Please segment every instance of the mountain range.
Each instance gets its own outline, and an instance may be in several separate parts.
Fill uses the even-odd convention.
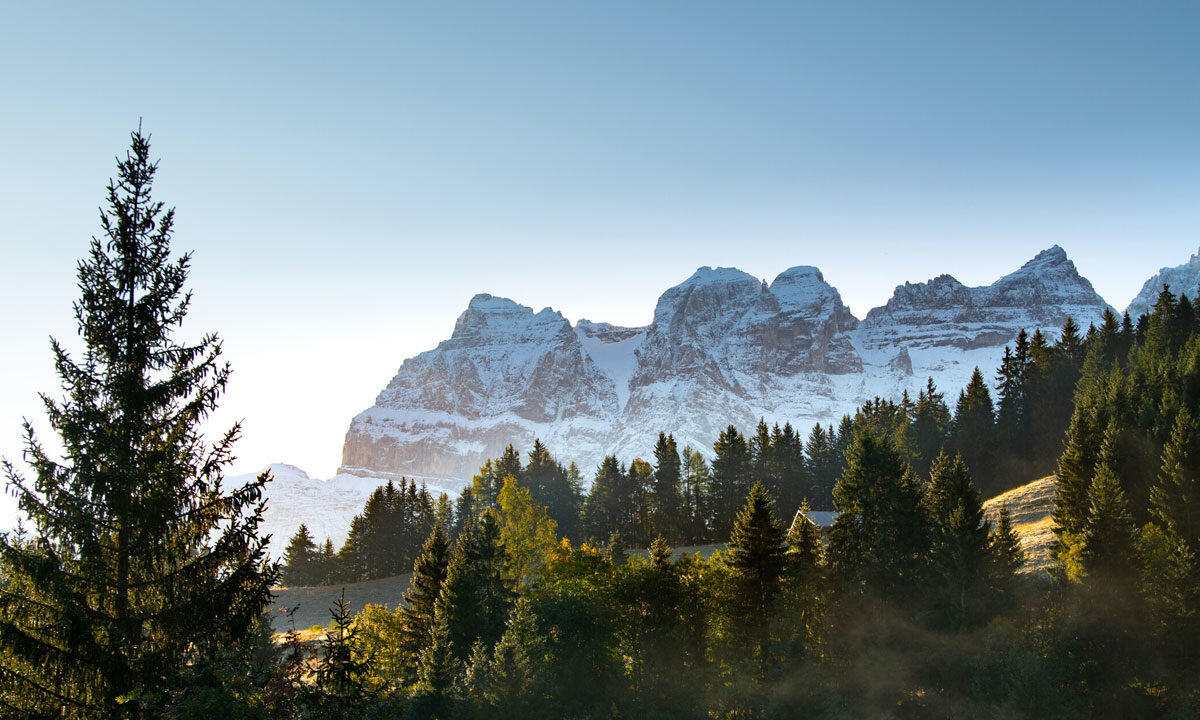
[[[471,299],[448,340],[406,361],[372,406],[353,418],[346,436],[340,472],[381,477],[408,475],[465,480],[509,443],[525,449],[538,437],[562,459],[578,461],[586,476],[607,453],[626,460],[649,454],[659,430],[674,434],[679,444],[706,450],[729,423],[748,430],[759,420],[792,424],[806,434],[814,423],[830,424],[874,396],[896,398],[905,390],[915,393],[930,377],[953,398],[976,366],[993,373],[1006,346],[1022,328],[1055,334],[1069,315],[1086,327],[1110,308],[1057,245],[986,287],[967,287],[949,275],[897,287],[888,303],[857,319],[815,266],[790,267],[768,283],[735,268],[703,268],[661,294],[647,327],[621,327],[585,320],[573,324],[550,307],[537,312],[511,300],[480,293]]]
[[[747,432],[758,421],[789,423],[805,434],[814,423],[833,424],[873,397],[898,398],[905,390],[915,395],[930,376],[951,402],[978,366],[990,380],[1007,346],[1021,329],[1040,329],[1054,338],[1069,315],[1085,328],[1110,308],[1060,247],[1054,245],[988,286],[968,287],[949,275],[897,286],[888,302],[857,319],[815,266],[790,267],[768,283],[738,269],[703,267],[659,296],[650,325],[629,328],[582,319],[573,324],[551,307],[536,311],[515,301],[482,293],[472,297],[446,341],[405,361],[371,407],[353,417],[345,438],[342,466],[331,481],[312,479],[293,466],[275,465],[267,529],[276,534],[272,545],[278,552],[299,521],[308,521],[318,538],[328,535],[340,544],[352,516],[379,481],[404,475],[424,481],[435,492],[461,489],[487,458],[498,456],[509,443],[526,450],[539,437],[562,462],[576,461],[587,479],[604,455],[612,453],[624,460],[649,456],[659,430],[674,434],[681,448],[688,445],[707,453],[720,430],[732,423]],[[1162,270],[1148,281],[1128,309],[1134,317],[1152,305],[1164,283],[1194,298],[1200,281],[1200,254],[1186,264]]]

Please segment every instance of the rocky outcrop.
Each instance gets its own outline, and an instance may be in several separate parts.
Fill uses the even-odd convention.
[[[451,337],[434,349],[407,360],[373,405],[353,419],[344,444],[342,472],[378,475],[382,473],[469,478],[485,458],[497,455],[509,442],[527,446],[536,437],[595,452],[606,446],[607,432],[618,412],[618,397],[613,379],[598,370],[571,324],[559,313],[547,308],[538,313],[507,299],[477,294],[457,321]]]
[[[1094,290],[1090,282],[1081,276],[1062,248],[1056,245],[1040,253],[1016,271],[987,286],[968,288],[950,275],[941,275],[923,283],[908,283],[897,287],[886,305],[869,311],[862,325],[861,341],[874,347],[954,347],[965,350],[1005,346],[1021,328],[1059,328],[1070,315],[1084,325],[1101,315],[1108,305]]]
[[[1192,255],[1188,263],[1170,268],[1164,267],[1155,275],[1146,281],[1138,294],[1130,304],[1126,311],[1134,321],[1141,315],[1149,312],[1157,300],[1164,286],[1168,286],[1175,295],[1185,295],[1194,301],[1197,297],[1197,291],[1200,286],[1200,253]]]

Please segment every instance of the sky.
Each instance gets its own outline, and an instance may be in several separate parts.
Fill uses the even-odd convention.
[[[155,197],[177,208],[176,248],[194,252],[188,333],[218,331],[235,373],[213,427],[245,420],[234,473],[287,461],[322,479],[335,473],[350,417],[370,405],[404,359],[445,340],[473,293],[488,292],[581,318],[635,326],[649,322],[657,296],[702,265],[735,266],[768,280],[792,265],[817,265],[858,317],[888,299],[895,285],[949,273],[968,285],[986,285],[1057,242],[1111,304],[1122,310],[1157,269],[1184,263],[1200,244],[1200,9],[1195,2],[602,2],[307,3],[281,3],[12,3],[0,28],[0,390],[0,454],[19,462],[21,417],[44,429],[37,392],[58,393],[48,338],[78,347],[70,303],[76,298],[75,265],[95,233],[105,185],[140,118],[161,161]]]

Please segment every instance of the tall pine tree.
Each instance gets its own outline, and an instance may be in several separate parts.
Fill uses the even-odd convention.
[[[755,483],[743,507],[737,515],[729,542],[729,563],[739,588],[739,596],[742,600],[741,620],[755,637],[760,679],[765,676],[770,665],[770,646],[769,623],[774,613],[775,601],[782,587],[782,579],[786,565],[785,531],[775,520],[774,505],[762,483]]]
[[[190,344],[173,337],[188,313],[190,255],[173,257],[170,245],[175,214],[150,196],[158,164],[151,161],[149,138],[139,129],[107,190],[107,207],[101,213],[102,233],[78,267],[79,298],[74,307],[84,351],[75,357],[56,341],[52,342],[55,367],[67,397],[59,401],[43,395],[48,422],[61,441],[62,459],[53,457],[26,423],[26,453],[36,477],[29,482],[6,462],[9,483],[31,525],[28,543],[0,537],[0,556],[10,575],[0,593],[0,696],[25,714],[115,718],[154,715],[185,668],[216,642],[242,635],[267,604],[278,571],[265,562],[265,539],[258,535],[268,472],[240,488],[225,489],[221,479],[240,431],[237,424],[210,447],[199,430],[227,386],[230,371],[214,334]]]

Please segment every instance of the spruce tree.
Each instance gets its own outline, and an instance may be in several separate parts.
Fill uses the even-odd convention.
[[[1017,572],[1025,565],[1026,557],[1018,536],[1014,529],[1010,512],[1007,506],[1002,506],[999,512],[996,527],[989,539],[989,545],[995,566],[1001,581],[1005,580]]]
[[[652,515],[653,511],[652,503],[654,488],[654,469],[648,462],[640,458],[635,458],[630,464],[625,477],[624,491],[621,496],[625,509],[623,513],[626,519],[624,525],[618,527],[619,531],[626,535],[630,541],[643,548],[651,542],[654,532]]]
[[[313,585],[318,579],[320,557],[315,543],[306,525],[301,524],[285,550],[282,576],[283,582],[289,585]]]
[[[916,471],[923,475],[927,472],[935,457],[942,449],[948,437],[951,418],[943,394],[938,391],[932,379],[929,378],[925,389],[920,392],[914,411],[911,431],[916,450],[917,464]]]
[[[788,557],[795,569],[801,572],[805,572],[817,566],[821,559],[822,551],[820,535],[820,530],[817,526],[809,517],[810,509],[805,501],[797,512],[787,535]]]
[[[1190,412],[1185,408],[1178,413],[1171,435],[1162,455],[1162,466],[1156,483],[1150,494],[1151,514],[1170,534],[1179,538],[1193,555],[1200,555],[1200,431]]]
[[[653,490],[651,501],[652,525],[656,532],[676,540],[683,534],[684,505],[681,490],[681,480],[682,470],[681,461],[674,437],[660,432],[654,451],[655,459]]]
[[[833,509],[832,491],[842,466],[842,457],[837,452],[831,427],[828,433],[818,422],[813,428],[805,445],[805,454],[813,475],[814,497],[810,500],[817,509]]]
[[[961,455],[952,461],[943,453],[935,460],[926,492],[926,503],[931,516],[933,529],[931,558],[933,570],[941,581],[942,599],[952,626],[961,629],[971,620],[971,600],[982,590],[989,567],[989,522],[985,520],[980,499]]]
[[[924,508],[920,484],[900,453],[890,442],[870,432],[862,432],[846,452],[846,468],[834,489],[834,496],[839,515],[831,531],[828,553],[832,567],[845,579],[865,581],[869,587],[885,595],[897,590],[912,590],[923,578],[929,555],[929,523]]]
[[[725,537],[731,532],[735,518],[751,487],[752,461],[749,444],[734,426],[730,425],[722,431],[714,445],[714,456],[710,486],[710,500],[713,516],[713,532],[718,537]]]
[[[597,469],[588,498],[583,505],[582,522],[585,534],[594,539],[607,538],[609,534],[626,529],[632,524],[632,511],[633,499],[628,491],[626,474],[614,454],[605,457]]]
[[[664,537],[660,533],[651,544],[648,550],[648,554],[651,565],[655,568],[660,570],[665,568],[671,564],[671,560],[672,550]]]
[[[774,611],[775,600],[782,587],[781,580],[786,566],[784,532],[775,519],[773,503],[762,483],[755,483],[743,507],[736,517],[729,542],[728,557],[743,599],[742,620],[756,635],[760,677],[765,677],[770,662],[769,649],[769,623]]]
[[[435,625],[442,622],[446,624],[452,656],[459,662],[466,660],[474,643],[480,641],[490,649],[499,638],[513,599],[513,592],[504,579],[505,552],[500,540],[501,529],[494,510],[488,509],[478,524],[459,539],[448,565],[446,579],[435,605]]]
[[[360,657],[357,652],[357,630],[353,623],[354,617],[346,600],[344,587],[331,610],[332,626],[323,639],[319,662],[315,674],[315,682],[321,693],[321,699],[327,705],[344,712],[361,702],[365,694],[364,678],[370,673],[372,659]]]
[[[1078,406],[1073,415],[1066,437],[1066,445],[1058,463],[1056,505],[1054,517],[1061,551],[1065,551],[1082,534],[1090,509],[1090,488],[1096,465],[1096,452],[1100,444],[1092,414],[1086,406]]]
[[[210,334],[189,345],[173,336],[188,312],[190,256],[172,257],[173,212],[150,196],[158,164],[151,161],[149,138],[139,129],[107,190],[107,207],[101,211],[102,232],[78,266],[80,297],[73,308],[84,349],[77,357],[52,340],[55,368],[66,396],[60,401],[43,395],[49,426],[60,437],[62,459],[53,456],[25,423],[26,454],[35,476],[30,482],[5,462],[10,487],[29,523],[28,542],[0,535],[0,559],[8,574],[0,594],[0,695],[16,714],[119,718],[155,715],[184,669],[217,644],[242,636],[265,607],[279,572],[265,561],[265,538],[258,536],[268,472],[239,488],[225,488],[221,478],[241,429],[236,425],[210,446],[199,430],[225,390],[231,369],[221,361],[221,342]]]
[[[450,554],[450,545],[442,526],[437,524],[426,541],[422,553],[414,563],[410,586],[403,596],[404,605],[400,612],[402,623],[401,655],[405,658],[406,681],[415,672],[421,653],[432,641],[435,606],[446,578]]]
[[[992,481],[993,466],[996,460],[994,405],[987,385],[980,370],[976,367],[968,384],[958,399],[951,427],[950,445],[962,455],[968,467],[977,479],[980,487],[990,494],[999,489]]]
[[[778,490],[777,505],[781,517],[792,517],[802,504],[810,504],[816,500],[820,493],[815,484],[813,474],[806,457],[803,439],[788,422],[782,429],[776,424],[772,431],[772,447],[778,475]]]
[[[418,717],[429,718],[452,717],[454,702],[453,689],[463,663],[455,655],[450,628],[451,617],[444,611],[435,615],[429,642],[419,655],[417,678],[414,688],[414,699]]]
[[[1115,423],[1111,423],[1105,436],[1095,474],[1089,491],[1090,505],[1088,517],[1083,529],[1081,558],[1083,571],[1095,584],[1116,583],[1120,585],[1133,581],[1135,572],[1133,543],[1136,527],[1115,468],[1116,437],[1117,433]]]
[[[338,573],[337,562],[337,558],[332,539],[327,537],[321,551],[318,561],[317,572],[314,579],[314,584],[320,585],[324,584],[328,584],[330,577]]]

